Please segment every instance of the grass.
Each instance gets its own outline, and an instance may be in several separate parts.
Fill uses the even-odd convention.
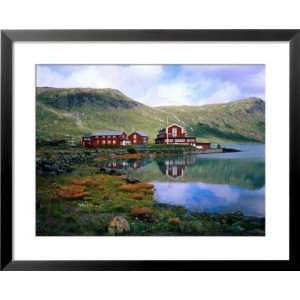
[[[170,206],[159,204],[154,200],[153,191],[153,185],[147,182],[132,184],[127,183],[124,175],[110,175],[99,173],[99,169],[92,159],[85,160],[87,161],[71,163],[75,170],[71,173],[63,173],[57,176],[37,176],[37,192],[36,231],[37,235],[44,236],[103,236],[112,234],[113,230],[109,230],[110,224],[115,223],[122,223],[121,217],[127,221],[130,230],[116,233],[122,235],[227,235],[264,235],[264,220],[251,219],[247,220],[240,214],[229,214],[221,215],[192,213],[181,207]],[[54,147],[43,148],[36,151],[41,155],[49,157],[55,160],[59,159],[61,151]],[[69,151],[74,157],[74,151],[81,152],[86,150],[73,148],[64,151],[64,155]],[[244,228],[242,232],[235,230],[233,224],[238,224]]]
[[[189,134],[197,136],[199,141],[217,143],[256,142],[264,142],[265,134],[265,121],[264,102],[254,98],[232,103],[200,106],[150,107],[132,100],[120,92],[109,89],[51,89],[40,88],[37,94],[37,107],[36,112],[38,138],[45,139],[63,138],[68,139],[74,138],[77,142],[82,134],[97,130],[123,130],[130,134],[133,130],[142,130],[148,134],[152,143],[155,138],[158,130],[166,126],[167,116],[170,123],[177,123],[185,127]]]

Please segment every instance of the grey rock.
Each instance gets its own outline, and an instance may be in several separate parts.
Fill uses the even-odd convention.
[[[130,176],[129,175],[126,179],[127,183],[133,184],[138,183],[141,181],[137,179]]]

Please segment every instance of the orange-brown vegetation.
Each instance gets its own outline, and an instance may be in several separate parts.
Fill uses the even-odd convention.
[[[169,224],[173,225],[177,225],[181,224],[181,220],[179,218],[173,217],[175,218],[170,218],[169,220]]]
[[[72,200],[73,199],[81,199],[90,194],[85,190],[87,189],[83,186],[73,184],[71,185],[65,186],[60,188],[60,189],[58,192],[58,196],[64,199]]]
[[[139,218],[148,217],[152,216],[153,212],[154,211],[150,208],[146,207],[133,207],[131,210],[132,215],[134,215],[134,216]]]
[[[135,184],[124,184],[120,186],[120,188],[122,191],[131,192],[139,192],[152,193],[153,191],[153,184],[147,183],[137,183]]]
[[[133,195],[132,193],[132,198],[136,200],[142,200],[144,198],[144,194],[142,193],[134,193]]]
[[[98,157],[94,158],[96,160],[103,161],[108,159],[108,156],[100,155],[102,156],[96,156]]]
[[[85,178],[72,180],[74,181],[72,183],[75,185],[84,186],[88,186],[100,184],[99,183],[98,181],[91,177],[87,177]]]

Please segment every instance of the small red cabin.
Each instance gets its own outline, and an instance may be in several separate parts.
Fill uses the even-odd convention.
[[[106,147],[123,146],[128,144],[127,134],[123,131],[119,130],[113,131],[108,131],[104,130],[106,131],[97,131],[93,133],[82,136],[81,140],[81,144],[86,147],[89,148]]]
[[[156,144],[196,144],[196,137],[194,136],[188,136],[185,130],[182,126],[179,125],[174,123],[160,130],[155,141]]]
[[[196,145],[197,148],[200,149],[206,150],[211,148],[211,143],[197,142]]]
[[[147,144],[149,139],[149,138],[144,132],[140,131],[135,131],[128,136],[128,140],[129,140],[131,144],[135,145],[136,144]]]

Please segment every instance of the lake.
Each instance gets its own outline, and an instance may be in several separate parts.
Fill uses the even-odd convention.
[[[189,211],[196,212],[219,213],[228,213],[237,211],[241,211],[244,215],[263,217],[265,216],[265,146],[261,144],[256,145],[223,145],[229,148],[233,148],[241,151],[237,152],[214,154],[198,154],[151,158],[147,158],[134,160],[115,160],[107,162],[105,166],[113,168],[126,169],[130,175],[143,181],[149,181],[153,183],[155,187],[154,197],[156,202],[172,205],[185,207]]]

